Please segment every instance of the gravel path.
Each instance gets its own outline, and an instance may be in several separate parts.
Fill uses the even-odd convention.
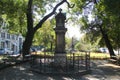
[[[93,71],[89,74],[81,76],[71,76],[73,75],[69,76],[54,76],[54,75],[52,76],[39,74],[31,71],[30,72],[30,68],[28,63],[26,63],[19,65],[7,68],[0,71],[0,80],[120,80],[120,66],[117,66],[110,64],[106,61],[101,61],[97,60],[99,61],[91,61],[91,66],[92,66],[91,70]]]

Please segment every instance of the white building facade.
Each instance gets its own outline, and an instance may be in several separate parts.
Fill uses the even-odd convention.
[[[15,52],[13,53],[18,53],[22,48],[23,40],[23,36],[20,34],[16,34],[18,35],[8,33],[7,30],[1,29],[0,30],[0,49],[3,48],[7,48],[13,51]]]

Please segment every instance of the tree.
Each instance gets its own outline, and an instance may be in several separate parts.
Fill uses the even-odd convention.
[[[22,48],[23,56],[26,56],[24,55],[29,54],[29,50],[33,40],[34,35],[38,29],[42,27],[43,23],[50,17],[55,14],[56,9],[61,5],[64,3],[67,3],[69,7],[71,7],[67,0],[63,0],[56,5],[53,9],[52,12],[47,15],[42,15],[46,13],[46,11],[44,7],[47,4],[51,6],[48,8],[54,7],[50,4],[56,1],[53,0],[49,1],[39,0],[41,1],[37,0],[10,0],[11,1],[5,0],[0,0],[0,7],[1,11],[0,13],[1,15],[5,15],[7,17],[3,18],[9,23],[9,27],[7,28],[9,28],[11,32],[19,32],[24,33],[25,37],[25,40],[23,44],[23,50]],[[39,13],[41,18],[39,19],[42,19],[38,21],[38,22],[37,24],[35,12]],[[16,29],[17,30],[12,30],[12,29]],[[1,17],[2,19],[2,16]]]
[[[33,4],[32,6],[33,0],[29,0],[28,3],[27,14],[26,12],[27,18],[27,31],[24,43],[23,42],[23,47],[22,51],[23,53],[23,57],[25,57],[25,55],[29,54],[29,50],[32,43],[33,38],[35,33],[38,29],[42,27],[43,23],[50,17],[54,14],[55,14],[56,9],[61,5],[66,2],[69,6],[69,2],[68,4],[67,0],[63,0],[57,4],[54,8],[52,12],[42,18],[39,22],[37,22],[39,23],[34,26],[32,14],[34,14],[32,12],[32,8]]]
[[[120,12],[118,10],[120,9],[118,7],[120,6],[118,5],[120,2],[120,1],[113,2],[115,1],[111,0],[105,0],[107,1],[102,0],[101,1],[97,3],[96,1],[95,5],[96,3],[96,8],[97,10],[96,11],[98,18],[102,20],[102,23],[99,27],[105,41],[107,47],[108,47],[110,54],[111,58],[113,56],[115,56],[112,45],[110,42],[111,42],[110,39],[112,39],[115,44],[116,39],[112,37],[113,38],[108,38],[114,35],[111,35],[114,34],[116,34],[116,31],[117,31],[118,34],[119,32],[118,33],[117,29],[115,30],[111,28],[116,28],[116,26],[118,27],[119,26],[118,23],[115,22],[118,22],[120,19],[119,20],[118,15]],[[113,6],[116,6],[114,9]],[[111,34],[110,32],[112,32],[112,34]]]
[[[117,30],[112,31],[114,30],[112,29],[114,26],[114,29],[116,25],[119,25],[114,21],[119,20],[117,17],[119,13],[119,12],[117,14],[118,9],[119,11],[118,6],[119,7],[118,3],[120,3],[119,1],[118,1],[114,3],[114,1],[112,0],[83,0],[85,1],[81,0],[76,0],[74,1],[77,5],[77,6],[74,11],[81,12],[80,14],[82,13],[83,16],[82,20],[80,21],[78,21],[78,23],[81,22],[83,23],[83,26],[80,28],[86,32],[84,33],[92,34],[92,38],[91,36],[89,37],[93,40],[91,41],[96,40],[97,40],[97,37],[101,37],[102,36],[101,40],[103,40],[104,38],[105,43],[109,50],[110,54],[110,56],[114,56],[115,55],[113,51],[113,48],[111,42],[112,42],[116,39],[111,37],[115,37],[111,34],[111,31],[114,35],[116,32],[113,32]],[[89,15],[88,17],[89,12],[92,16],[93,14],[93,20],[91,21],[88,20]],[[116,8],[116,9],[115,11],[113,7],[111,6],[115,5],[113,6],[118,5]],[[81,3],[81,4],[78,3],[82,2]],[[82,12],[83,11],[83,14]]]

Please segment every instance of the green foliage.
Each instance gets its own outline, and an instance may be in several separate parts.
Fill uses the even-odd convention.
[[[71,46],[71,42],[72,42],[70,38],[66,38],[66,49],[69,49]]]
[[[98,3],[97,7],[97,9],[98,7],[101,12],[105,12],[107,15],[111,15],[112,13],[113,17],[115,15],[119,15],[120,13],[119,9],[120,5],[118,4],[120,4],[120,0],[115,1],[113,0],[102,0]],[[100,8],[100,6],[101,6],[101,7]]]
[[[98,46],[99,42],[101,39],[102,38],[99,38],[95,41],[97,42],[92,42],[90,38],[89,39],[88,34],[85,34],[75,46],[76,49],[82,51],[95,51]]]
[[[1,13],[0,11],[1,17],[2,18],[3,18],[4,22],[5,22],[9,25],[7,27],[11,33],[20,33],[21,32],[22,34],[22,31],[24,35],[26,31],[23,30],[27,30],[25,28],[26,24],[26,20],[25,16],[27,15],[25,15],[27,4],[26,5],[27,1],[25,0],[1,0],[0,3],[0,7]],[[3,17],[4,15],[6,17]]]
[[[93,4],[96,1],[94,0],[71,0],[71,2],[75,3],[75,8],[73,10],[74,13],[80,13],[76,15],[78,15],[78,16],[82,14],[83,17],[78,19],[76,19],[78,23],[77,24],[79,23],[81,25],[80,29],[83,30],[81,31],[87,34],[87,38],[89,38],[92,44],[93,43],[94,43],[98,41],[99,39],[99,45],[103,46],[105,45],[103,39],[102,35],[101,35],[99,26],[98,25],[101,20],[102,22],[103,27],[102,25],[102,27],[108,36],[114,48],[120,47],[119,41],[120,39],[120,27],[119,29],[120,25],[119,23],[120,21],[120,9],[119,11],[120,6],[119,3],[120,5],[120,0],[115,1],[113,0],[96,0],[97,2],[97,4]],[[88,17],[88,15],[84,15],[83,11],[86,10],[87,10],[92,13],[93,19],[93,21],[91,22],[89,22]],[[92,5],[93,9],[89,8],[92,6],[87,6],[91,4],[92,3]],[[97,21],[98,20],[100,21]]]
[[[21,34],[25,36],[27,31],[26,25],[27,26],[26,12],[28,4],[28,0],[0,0],[0,11],[1,9],[0,16],[0,22],[2,18],[7,24],[8,24],[7,29],[9,29],[9,32],[12,33],[23,33]],[[33,14],[34,24],[34,25],[38,24],[36,23],[39,22],[39,21],[44,15],[46,12],[48,8],[45,7],[47,6],[51,6],[50,8],[54,7],[50,4],[55,2],[55,0],[50,0],[46,1],[42,0],[34,0],[33,3],[33,13],[37,13],[35,14]],[[38,16],[41,17],[39,20],[38,17]],[[5,16],[5,17],[2,16],[6,15]]]
[[[80,12],[81,13],[83,9],[81,8],[84,8],[86,6],[89,1],[90,0],[70,0],[71,2],[75,4],[75,6],[72,10],[74,11],[72,12]]]
[[[100,17],[104,24],[104,28],[106,31],[110,39],[111,43],[112,43],[114,48],[120,47],[119,41],[120,39],[120,27],[119,29],[120,25],[119,26],[120,19],[120,15],[119,17],[120,12],[119,9],[120,5],[118,4],[120,4],[120,0],[115,1],[113,0],[101,0],[96,6],[96,8],[99,10],[95,12],[99,14],[98,16]]]
[[[54,45],[54,34],[55,36],[53,28],[54,27],[50,21],[51,20],[47,20],[43,25],[44,26],[37,31],[33,40],[33,45],[42,45],[48,47],[46,48],[50,48],[51,41]]]

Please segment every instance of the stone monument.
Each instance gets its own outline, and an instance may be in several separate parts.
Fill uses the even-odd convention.
[[[54,61],[56,65],[60,65],[64,66],[65,60],[66,62],[66,57],[65,44],[65,34],[67,30],[67,28],[65,28],[65,26],[66,14],[62,13],[62,9],[60,9],[58,14],[55,16],[56,24],[56,28],[54,28],[56,36],[56,39],[55,44],[56,42],[55,47],[55,54],[54,58],[55,56],[55,61]]]

